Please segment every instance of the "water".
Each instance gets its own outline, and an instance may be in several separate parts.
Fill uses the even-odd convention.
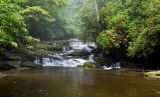
[[[102,66],[102,69],[106,70],[119,69],[121,68],[120,63],[121,62],[117,62],[117,63],[112,64],[108,67],[106,66]]]
[[[68,45],[64,45],[61,52],[48,55],[45,57],[36,57],[35,62],[35,63],[43,65],[44,67],[48,66],[52,66],[67,67],[77,67],[78,65],[82,65],[86,62],[95,62],[94,59],[94,55],[90,52],[98,47],[96,45],[94,42],[85,42],[81,40],[77,39],[71,39],[67,41],[68,43]]]
[[[34,70],[16,71],[4,72],[9,75],[0,80],[0,97],[160,97],[160,80],[152,79],[154,80],[149,80],[144,78],[142,72],[128,71],[121,69],[120,62],[112,64],[106,64],[101,67],[105,70],[99,69],[88,69],[90,70],[79,68],[70,68],[75,67],[79,65],[83,65],[84,63],[88,61],[96,63],[94,59],[94,54],[92,54],[92,50],[96,49],[98,47],[92,42],[84,42],[80,40],[76,39],[68,39],[68,44],[63,46],[61,51],[56,53],[43,56],[36,57],[35,62],[36,63],[41,65],[45,67],[42,69]]]
[[[61,68],[57,67],[51,68],[52,67],[39,70],[15,71],[6,72],[9,76],[0,79],[0,97],[160,97],[160,83],[159,85],[160,80],[150,80],[143,78],[143,76],[141,72],[130,71],[110,70],[112,71],[96,70],[90,70],[75,68]]]
[[[93,42],[85,42],[81,40],[77,39],[68,39],[70,40],[66,40],[67,44],[62,47],[60,51],[60,52],[47,55],[48,56],[44,56],[36,57],[35,59],[35,63],[38,64],[42,65],[44,67],[49,67],[47,66],[54,67],[76,67],[82,65],[84,65],[85,62],[89,62],[96,63],[94,59],[94,54],[91,52],[97,48],[97,45]],[[121,67],[119,62],[112,64],[107,64],[101,67],[102,69],[107,70],[116,69],[120,69]],[[57,45],[56,43],[55,45]],[[110,67],[107,67],[108,66]]]

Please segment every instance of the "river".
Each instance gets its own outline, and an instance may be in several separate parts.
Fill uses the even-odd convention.
[[[94,42],[87,42],[81,41],[77,39],[72,39],[64,46],[62,46],[62,49],[55,53],[42,56],[37,56],[34,62],[44,67],[41,69],[28,70],[16,71],[11,71],[3,72],[7,74],[7,76],[0,79],[0,97],[160,97],[160,80],[156,79],[150,79],[144,78],[142,71],[126,70],[122,69],[119,62],[114,64],[103,64],[101,68],[93,69],[88,69],[78,68],[77,65],[82,65],[86,62],[91,62],[95,64],[96,63],[92,50],[97,48]],[[57,45],[59,44],[54,44]]]
[[[6,72],[8,75],[0,80],[0,97],[160,97],[160,87],[159,80],[153,79],[151,80],[144,78],[142,72],[131,71],[115,70],[108,71],[102,70],[97,69],[97,70],[90,69],[72,68],[55,67],[53,68],[49,67],[49,68],[34,70],[14,71]]]

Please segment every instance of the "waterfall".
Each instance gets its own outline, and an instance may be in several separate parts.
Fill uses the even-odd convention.
[[[94,60],[94,54],[90,55],[89,56],[89,61],[95,63],[96,63]]]
[[[69,67],[77,67],[79,65],[83,65],[84,63],[90,61],[88,62],[93,62],[95,63],[94,59],[94,55],[90,52],[98,47],[96,45],[94,42],[85,42],[81,40],[77,39],[71,39],[67,41],[69,42],[69,44],[62,47],[62,51],[60,53],[56,53],[47,55],[47,57],[36,57],[34,62],[37,64],[40,64],[44,66],[44,67],[47,66],[52,66]],[[80,53],[80,56],[76,55],[77,52]],[[89,58],[86,58],[87,56]],[[84,56],[85,58],[83,58]]]
[[[93,42],[85,42],[81,40],[77,39],[71,39],[67,41],[68,43],[62,47],[61,51],[58,53],[49,54],[46,56],[36,57],[34,62],[37,64],[44,66],[44,67],[49,66],[67,67],[76,67],[82,65],[84,65],[85,62],[89,62],[96,63],[94,59],[94,54],[90,53],[97,48],[96,44]],[[110,64],[105,64],[102,66],[101,67],[102,69],[107,70],[115,69],[119,69],[121,68],[120,66],[120,62],[116,62],[118,63]],[[108,66],[110,67],[107,67]]]

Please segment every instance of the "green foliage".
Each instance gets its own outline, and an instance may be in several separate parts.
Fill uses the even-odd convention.
[[[102,47],[104,49],[116,48],[120,47],[120,42],[121,42],[118,38],[118,36],[115,32],[114,30],[108,30],[108,31],[100,33],[97,39],[97,41]]]
[[[146,1],[141,1],[139,6],[137,6],[137,8],[138,12],[134,12],[134,9],[132,13],[136,13],[139,14],[132,22],[138,25],[131,26],[133,27],[128,30],[132,29],[130,30],[133,31],[129,33],[129,34],[132,39],[132,40],[129,44],[128,48],[128,52],[129,56],[135,56],[137,53],[140,56],[146,56],[154,51],[154,47],[158,45],[159,39],[160,25],[160,21],[158,19],[160,16],[160,5],[159,7],[160,1],[154,0],[148,0]],[[133,18],[133,15],[132,16]]]
[[[25,37],[27,42],[30,43],[39,42],[41,40],[31,37],[33,36],[27,36]]]
[[[82,23],[81,23],[80,27],[81,25],[81,29],[83,33],[83,36],[82,37],[88,40],[93,40],[91,41],[95,40],[98,34],[97,35],[98,30],[96,18],[96,11],[94,7],[95,6],[94,1],[95,0],[84,0],[86,1],[82,2],[82,6],[81,6],[79,15]]]
[[[20,13],[26,16],[27,20],[29,18],[35,19],[33,20],[38,21],[43,18],[45,20],[49,22],[53,21],[52,15],[51,17],[49,13],[48,12],[48,11],[45,10],[38,6],[34,6],[32,7],[28,7],[22,10]]]
[[[38,41],[38,40],[33,38],[29,36],[28,35],[28,31],[27,26],[32,26],[28,24],[28,19],[31,18],[35,18],[33,19],[38,20],[43,19],[49,22],[52,21],[53,18],[51,17],[47,11],[38,6],[29,6],[25,5],[27,2],[27,0],[0,0],[0,35],[0,50],[11,49],[9,48],[17,47],[22,43],[20,42],[28,41],[32,42],[34,41]]]
[[[66,13],[64,11],[63,7],[65,7],[67,3],[68,0],[29,0],[29,1],[26,5],[34,6],[34,8],[29,8],[28,10],[33,10],[35,11],[31,14],[26,16],[27,22],[28,25],[29,23],[28,29],[29,27],[29,34],[37,38],[39,38],[45,40],[49,40],[59,38],[64,38],[64,37],[67,32],[67,31],[64,30],[67,28],[65,28],[67,24],[66,23],[66,17],[65,19]],[[36,6],[41,7],[41,9],[39,8],[38,7],[38,11]],[[39,13],[40,11],[40,15]],[[26,11],[28,12],[27,10]],[[29,11],[30,12],[32,11]]]
[[[115,48],[121,48],[121,46],[125,47],[128,56],[133,57],[145,57],[153,53],[156,46],[159,46],[160,36],[159,32],[160,32],[160,0],[0,0],[0,50],[12,47],[18,47],[21,42],[25,42],[30,43],[39,41],[38,39],[61,39],[61,38],[73,36],[82,36],[88,40],[97,40],[97,42],[103,49],[107,50]],[[100,19],[98,22],[97,16],[100,15]],[[98,6],[98,10],[96,7],[96,2]],[[32,37],[36,37],[37,39]]]
[[[115,0],[109,0],[106,4],[106,5],[101,7],[100,9],[101,21],[105,26],[103,29],[104,31],[100,33],[97,39],[97,42],[105,49],[111,48],[120,47],[120,43],[127,47],[128,54],[127,55],[131,57],[142,57],[147,56],[152,53],[154,52],[154,48],[158,45],[159,41],[160,23],[159,19],[160,17],[160,1],[156,0],[119,0],[113,1]],[[115,36],[117,37],[111,37],[111,35]]]
[[[100,0],[98,1],[98,5],[99,9],[98,10],[100,15],[101,33],[97,33],[99,32],[97,27],[96,14],[96,10],[94,7],[94,0],[85,0],[80,3],[78,7],[80,11],[78,15],[80,16],[81,22],[80,27],[81,25],[81,30],[83,33],[83,37],[87,38],[88,39],[95,40],[97,37],[97,42],[103,49],[107,50],[115,48],[122,48],[126,50],[127,51],[127,55],[131,57],[145,57],[153,53],[155,48],[155,47],[159,45],[160,19],[159,21],[160,15],[160,1],[158,0]]]
[[[0,13],[0,41],[1,49],[8,47],[10,45],[14,47],[17,47],[19,42],[20,42],[20,39],[25,35],[27,31],[25,22],[24,17],[20,14],[20,10],[22,10],[21,8],[18,4],[26,1],[20,0],[19,0],[14,3],[11,2],[11,0],[1,0],[0,3],[0,10],[1,8]]]

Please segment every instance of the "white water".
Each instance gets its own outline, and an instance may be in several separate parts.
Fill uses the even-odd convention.
[[[45,67],[50,66],[67,67],[75,67],[79,66],[84,65],[85,62],[89,62],[96,63],[94,59],[94,54],[90,53],[97,48],[96,44],[93,42],[85,42],[78,39],[71,39],[69,40],[68,41],[68,45],[64,45],[62,48],[62,51],[58,53],[50,54],[44,57],[45,56],[41,57],[36,57],[35,62],[37,64],[41,65]],[[102,69],[107,70],[116,69],[120,69],[121,67],[120,68],[120,64],[118,61],[117,63],[111,64],[107,64],[107,63],[103,66],[101,66]],[[77,52],[81,54],[82,52],[82,55],[77,55],[74,53],[78,53]],[[108,66],[110,67],[107,67]]]
[[[36,57],[35,62],[37,64],[39,64],[45,66],[53,66],[68,67],[77,67],[78,65],[82,65],[86,62],[88,61],[91,62],[95,63],[94,59],[94,55],[90,52],[98,47],[96,45],[94,42],[84,42],[78,39],[71,39],[67,42],[69,42],[69,45],[63,47],[62,50],[64,50],[60,53],[58,53],[51,55],[53,54],[48,55],[48,57]],[[87,55],[83,56],[74,56],[68,55],[72,53],[72,54],[76,53],[77,49],[79,52],[83,51],[87,52]],[[84,57],[86,58],[81,58]]]
[[[112,63],[110,67],[104,66],[101,67],[105,70],[117,69],[120,69],[121,68],[120,63],[121,62],[116,62],[118,63],[113,64]]]

